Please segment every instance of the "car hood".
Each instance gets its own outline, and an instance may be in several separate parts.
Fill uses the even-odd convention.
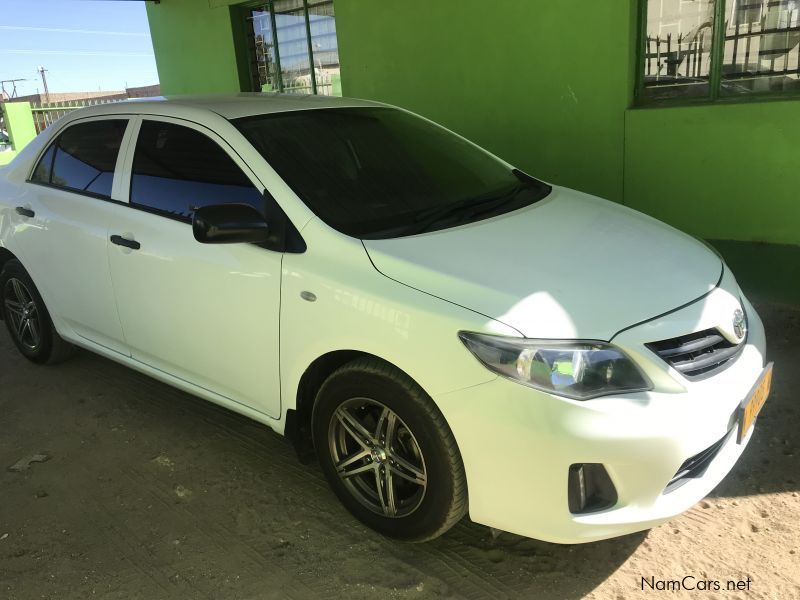
[[[465,307],[517,329],[526,338],[575,338],[609,340],[620,330],[691,302],[716,287],[722,272],[721,260],[701,242],[663,223],[621,205],[557,186],[546,199],[523,209],[467,225],[409,237],[363,241],[373,265],[386,276],[404,284]]]

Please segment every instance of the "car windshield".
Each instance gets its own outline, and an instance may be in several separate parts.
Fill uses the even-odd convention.
[[[348,235],[364,239],[398,237],[460,225],[515,210],[539,200],[550,192],[549,186],[509,167],[472,144],[429,121],[397,109],[378,107],[359,107],[294,111],[234,119],[233,123],[313,212],[330,226]]]

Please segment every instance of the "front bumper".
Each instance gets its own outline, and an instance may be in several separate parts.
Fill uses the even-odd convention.
[[[714,304],[728,304],[721,292],[669,316],[632,329],[613,340],[632,355],[639,354],[658,391],[636,393],[579,402],[553,396],[502,378],[435,398],[458,440],[468,480],[470,517],[475,522],[518,534],[557,543],[581,543],[622,535],[653,527],[684,511],[708,494],[732,468],[752,436],[752,429],[741,445],[736,443],[736,410],[764,368],[765,345],[763,326],[753,308],[743,299],[751,327],[745,348],[727,368],[702,381],[688,382],[656,357],[647,355],[643,344],[660,338],[651,336],[690,322],[699,330],[714,318]],[[574,463],[603,463],[619,495],[615,505],[599,512],[577,515],[568,511],[568,469]],[[666,487],[685,460],[725,439],[702,475],[666,493]]]

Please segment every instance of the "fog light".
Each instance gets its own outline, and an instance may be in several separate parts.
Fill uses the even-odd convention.
[[[604,466],[596,463],[582,463],[570,465],[568,475],[568,504],[570,512],[574,514],[584,514],[599,511],[613,506],[617,501],[617,492]]]

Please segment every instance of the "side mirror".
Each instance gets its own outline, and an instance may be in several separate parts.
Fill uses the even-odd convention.
[[[263,216],[252,206],[245,204],[220,204],[218,205],[209,205],[198,208],[194,211],[192,223],[193,233],[196,240],[202,243],[257,243],[266,242],[268,238],[268,226]]]

